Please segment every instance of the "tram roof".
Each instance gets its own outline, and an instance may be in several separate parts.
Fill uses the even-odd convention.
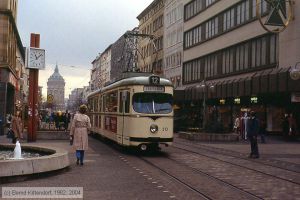
[[[109,85],[95,91],[91,93],[86,97],[88,97],[92,96],[100,92],[105,92],[105,91],[113,89],[117,87],[129,85],[150,85],[149,81],[149,77],[151,76],[137,76],[139,77],[135,77],[125,78],[115,82]],[[173,85],[171,81],[165,78],[160,78],[160,84],[158,85],[167,86],[172,86],[173,88]]]

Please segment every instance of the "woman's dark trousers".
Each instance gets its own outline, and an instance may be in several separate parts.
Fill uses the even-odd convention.
[[[84,150],[76,150],[76,154],[77,160],[79,160],[81,165],[83,165],[84,155]]]

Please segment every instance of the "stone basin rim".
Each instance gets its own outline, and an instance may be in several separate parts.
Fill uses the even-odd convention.
[[[52,154],[39,157],[19,159],[13,160],[0,160],[0,179],[4,177],[13,177],[18,176],[35,174],[53,171],[62,169],[68,167],[70,164],[68,155],[68,151],[59,148],[53,147],[43,147],[36,145],[25,144],[21,145],[22,150],[26,150],[39,151],[45,153],[52,153]],[[13,144],[0,144],[0,148],[7,149],[14,149],[15,145]]]

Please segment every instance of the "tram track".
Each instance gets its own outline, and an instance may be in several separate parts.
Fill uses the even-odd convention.
[[[219,148],[206,146],[199,144],[196,145],[192,143],[188,143],[180,142],[177,141],[172,143],[177,144],[191,147],[191,146],[197,149],[200,149],[223,155],[228,156],[228,155],[234,157],[241,159],[248,160],[246,157],[247,155],[240,156],[243,154],[241,154],[231,150],[226,150]],[[264,160],[258,159],[256,160],[252,160],[252,162],[255,162],[264,165],[277,168],[291,172],[298,173],[300,173],[300,166],[294,163],[289,162],[285,161],[273,160],[275,159],[269,160]],[[277,164],[286,165],[285,167],[281,166],[280,166]],[[293,167],[287,167],[287,165],[290,166],[295,166]],[[224,152],[229,152],[227,153]]]
[[[149,165],[155,168],[156,169],[157,169],[161,172],[165,174],[172,179],[184,186],[188,188],[192,191],[197,193],[199,195],[204,199],[208,200],[212,200],[212,198],[211,198],[207,195],[195,188],[189,184],[181,180],[175,176],[168,172],[162,168],[156,165],[150,161],[144,158],[139,156],[138,158],[140,159]]]
[[[220,184],[228,188],[229,188],[232,193],[232,197],[228,198],[229,199],[236,197],[237,193],[240,194],[239,199],[264,199],[254,194],[244,190],[229,183],[202,171],[199,170],[191,167],[183,163],[178,162],[178,161],[171,158],[165,157],[163,157],[163,159],[171,161],[182,167],[186,169],[188,169],[194,172],[198,175],[207,177],[209,179],[214,182],[218,182],[218,184]],[[206,199],[215,199],[215,197],[210,197],[211,194],[205,194],[205,192],[201,191],[194,186],[189,183],[188,183],[177,176],[172,174],[162,167],[158,166],[157,162],[153,163],[155,162],[150,161],[147,157],[143,157],[139,156],[138,158],[142,160],[146,163],[157,169],[170,177],[186,187],[187,187],[201,196]],[[196,178],[196,175],[194,175],[194,178]],[[219,188],[215,188],[216,190]],[[202,187],[204,187],[203,184]],[[243,196],[244,198],[241,197]]]
[[[269,173],[246,166],[246,164],[239,164],[225,160],[227,158],[218,158],[214,156],[206,155],[208,154],[198,152],[194,150],[191,150],[184,148],[176,146],[172,146],[171,148],[176,148],[191,153],[207,157],[208,158],[217,160],[228,164],[233,165],[244,168],[250,170],[269,176],[289,182],[295,184],[300,185],[300,178],[299,173],[296,171],[276,166],[255,161],[256,160],[251,159],[251,162],[253,162],[260,165],[264,165],[272,168],[276,168],[280,170],[284,170],[287,174],[286,176],[290,177],[289,179],[281,177],[283,175],[280,173],[276,173],[280,175],[274,175],[270,173]],[[234,156],[223,153],[217,152],[210,149],[205,148],[197,146],[191,145],[198,150],[203,150],[212,152],[220,155],[233,157],[250,163],[249,159],[247,159],[243,157]],[[177,145],[179,144],[190,148],[191,144],[184,144],[177,142],[173,143]],[[298,176],[299,178],[294,178]],[[266,168],[265,171],[267,171]]]
[[[294,173],[297,177],[293,180],[286,179],[278,176],[251,168],[244,165],[239,165],[210,156],[181,148],[175,146],[171,146],[171,153],[169,153],[169,159],[175,162],[177,162],[187,167],[194,169],[195,172],[200,173],[205,173],[215,178],[219,179],[227,184],[240,189],[254,195],[264,199],[267,198],[271,198],[274,196],[281,196],[285,199],[295,199],[300,198],[300,189],[299,178],[299,174]],[[252,160],[245,159],[251,165]],[[227,156],[229,159],[233,160],[236,158]],[[259,190],[263,188],[263,193]],[[253,163],[256,165],[258,163]]]
[[[254,170],[244,165],[239,165],[210,156],[217,153],[206,150],[204,152],[194,147],[187,148],[187,145],[178,149],[178,143],[174,141],[174,145],[157,154],[151,155],[142,155],[135,152],[123,152],[124,149],[116,149],[115,153],[124,157],[128,162],[131,167],[138,168],[146,174],[154,179],[162,185],[166,186],[172,194],[181,199],[186,197],[183,195],[191,195],[192,199],[270,199],[274,197],[283,197],[281,199],[296,199],[300,197],[299,193],[300,189],[298,182],[271,175],[266,173],[262,173],[258,170]],[[254,159],[241,159],[246,162],[253,163]],[[236,157],[231,156],[230,160],[236,160]],[[210,152],[211,155],[205,155],[205,152]],[[229,157],[228,153],[222,156]],[[255,165],[260,164],[254,162]]]

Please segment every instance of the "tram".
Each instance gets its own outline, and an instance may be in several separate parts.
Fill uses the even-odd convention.
[[[159,144],[162,144],[166,146],[171,145],[173,141],[173,110],[172,106],[173,100],[173,84],[168,80],[154,75],[138,73],[140,74],[137,76],[133,76],[122,79],[92,93],[88,97],[89,114],[92,126],[91,131],[94,134],[98,134],[115,142],[122,146],[129,147],[137,147],[141,150],[155,149],[159,148]]]

